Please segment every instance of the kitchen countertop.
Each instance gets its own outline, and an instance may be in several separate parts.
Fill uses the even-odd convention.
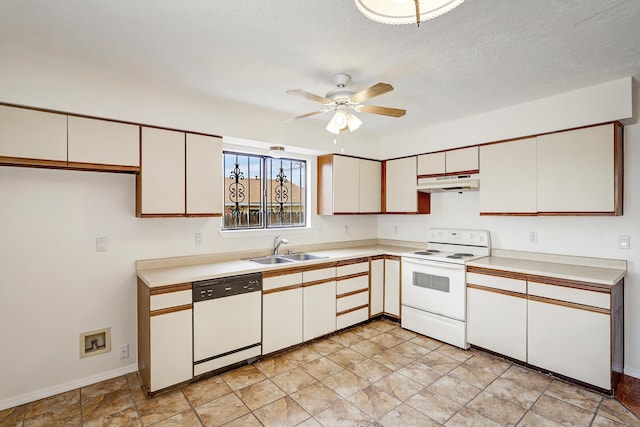
[[[335,249],[312,251],[305,251],[305,253],[322,256],[327,258],[270,265],[259,264],[245,259],[203,263],[199,264],[142,269],[138,269],[137,276],[150,288],[176,284],[256,272],[261,272],[291,268],[306,267],[326,263],[361,257],[366,257],[385,254],[398,256],[415,251],[417,247],[388,245],[369,245]]]
[[[501,270],[531,275],[543,276],[575,281],[587,282],[607,286],[613,286],[626,276],[626,260],[621,260],[567,256],[559,255],[534,253],[500,250],[492,250],[492,256],[472,261],[466,264],[470,266]]]

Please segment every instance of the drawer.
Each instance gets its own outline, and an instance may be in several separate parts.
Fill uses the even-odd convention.
[[[192,290],[185,290],[181,291],[152,295],[150,298],[150,309],[151,311],[163,309],[171,307],[179,306],[183,305],[192,304]]]
[[[369,275],[364,275],[366,276],[361,276],[343,280],[337,280],[337,295],[341,295],[347,293],[363,289],[368,289],[369,285]]]
[[[303,271],[303,281],[306,283],[323,280],[336,277],[336,267],[331,267],[327,268],[310,270]]]
[[[346,276],[350,275],[369,271],[369,261],[352,264],[344,265],[339,265],[337,268],[337,277]]]
[[[263,279],[263,290],[268,290],[295,285],[300,285],[302,282],[302,272],[295,273],[268,277]]]
[[[368,307],[366,307],[361,309],[341,315],[336,317],[336,328],[339,330],[353,325],[368,320]]]
[[[527,290],[527,285],[526,280],[522,280],[510,278],[474,273],[467,273],[466,278],[467,284],[477,285],[497,289],[519,293],[526,294]]]
[[[359,293],[355,294],[344,297],[337,298],[336,303],[336,312],[338,313],[357,307],[364,305],[368,305],[369,301],[369,291]]]
[[[534,282],[528,282],[528,293],[531,295],[558,300],[579,304],[606,309],[610,309],[610,294],[567,287],[556,285],[545,284]]]

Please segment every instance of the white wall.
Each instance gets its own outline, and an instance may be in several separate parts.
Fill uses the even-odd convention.
[[[478,192],[446,194],[431,194],[431,215],[409,216],[378,216],[378,234],[380,238],[426,241],[428,227],[448,227],[488,229],[491,233],[493,247],[503,249],[620,259],[628,260],[628,274],[625,280],[625,373],[640,378],[640,312],[636,309],[640,304],[640,211],[639,185],[640,181],[640,126],[635,119],[629,120],[624,132],[624,215],[617,217],[507,217],[479,216]],[[406,134],[383,139],[382,153],[388,157],[418,153],[568,128],[630,117],[633,97],[633,110],[637,113],[640,108],[640,90],[631,88],[631,78],[559,95],[554,97],[476,116]],[[618,249],[619,235],[631,236],[631,248],[627,250]],[[530,244],[527,236],[530,231],[537,231],[538,243]]]

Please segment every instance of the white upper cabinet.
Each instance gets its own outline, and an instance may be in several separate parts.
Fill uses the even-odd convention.
[[[386,161],[385,180],[385,212],[390,213],[416,213],[418,210],[418,196],[416,188],[417,182],[417,159],[415,155],[411,157],[391,160]]]
[[[421,176],[430,175],[442,175],[446,172],[446,167],[445,152],[436,152],[438,153],[423,154],[418,156],[417,161],[417,175]]]
[[[72,163],[85,163],[103,165],[114,165],[140,167],[140,129],[138,125],[134,125],[102,120],[68,116],[68,161]]]
[[[478,150],[477,146],[470,147],[446,151],[446,173],[469,172],[477,171],[479,169]]]
[[[0,106],[0,157],[5,157],[42,160],[67,163],[67,115],[38,111],[29,109]]]
[[[204,214],[202,215],[222,214],[222,209],[222,138],[203,135],[186,134],[186,213],[193,215]]]
[[[139,198],[138,203],[141,215],[177,215],[185,213],[185,134],[181,132],[142,127],[142,156],[141,173],[139,177]]]
[[[539,136],[537,140],[537,185],[538,189],[537,208],[539,213],[582,213],[621,214],[621,188],[622,184],[621,179],[621,140],[618,136],[618,124],[613,124],[597,126]]]
[[[354,213],[359,212],[359,159],[355,158],[333,155],[333,213]]]
[[[481,187],[479,193],[479,209],[481,214],[488,214],[511,213],[536,215],[537,211],[536,148],[536,138],[529,138],[521,140],[480,146],[480,177]]]
[[[365,213],[379,213],[381,209],[382,183],[381,172],[381,162],[372,160],[359,159],[359,208],[358,212]]]

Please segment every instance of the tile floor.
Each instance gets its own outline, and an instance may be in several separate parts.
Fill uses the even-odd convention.
[[[142,392],[138,376],[134,373],[0,412],[0,426],[216,426],[441,426],[640,426],[640,420],[614,399],[549,377],[475,350],[465,351],[402,329],[394,322],[378,320],[238,369],[147,399]]]

